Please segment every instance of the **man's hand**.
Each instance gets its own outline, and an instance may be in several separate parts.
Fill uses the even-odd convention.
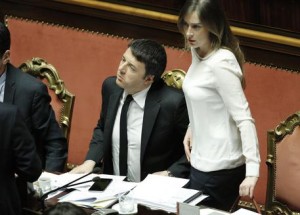
[[[254,189],[258,179],[257,177],[246,177],[242,183],[240,185],[239,192],[240,196],[250,196],[248,197],[253,198]]]
[[[170,172],[167,170],[163,171],[161,171],[153,173],[155,175],[168,176],[170,176]]]
[[[69,172],[72,173],[88,173],[92,172],[94,168],[96,163],[95,162],[95,161],[90,160],[86,160],[84,163],[74,168]]]
[[[188,128],[185,135],[183,143],[184,144],[184,148],[186,156],[188,161],[190,161],[190,157],[192,146],[192,134],[191,129],[189,126]]]

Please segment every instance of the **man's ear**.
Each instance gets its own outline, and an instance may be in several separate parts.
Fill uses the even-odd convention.
[[[154,81],[154,75],[147,75],[145,78],[145,84],[152,84]]]
[[[5,65],[10,62],[10,50],[6,50],[2,57],[3,64]]]

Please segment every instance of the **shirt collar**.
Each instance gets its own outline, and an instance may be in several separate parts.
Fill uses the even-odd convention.
[[[139,92],[132,95],[132,96],[134,100],[141,109],[144,109],[146,97],[149,90],[151,86],[151,85],[149,86],[143,90]],[[128,94],[124,91],[122,97],[123,100],[125,100],[125,98],[126,98]]]

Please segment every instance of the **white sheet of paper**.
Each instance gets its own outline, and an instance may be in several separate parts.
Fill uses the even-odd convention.
[[[143,181],[139,183],[135,189],[131,191],[128,195],[135,199],[139,203],[147,206],[153,209],[161,209],[170,212],[176,212],[176,206],[177,202],[183,202],[187,199],[199,191],[197,190],[182,188],[189,180],[180,178],[162,176],[158,175],[153,175],[149,174]]]
[[[200,209],[200,215],[227,215],[231,214],[229,212],[225,212],[210,208],[202,208],[204,209]]]
[[[241,208],[238,210],[231,214],[234,215],[255,215],[260,214],[243,208]]]
[[[105,191],[93,191],[85,190],[79,189],[81,190],[75,190],[66,195],[61,197],[58,202],[71,202],[78,205],[85,206],[91,206],[95,208],[102,208],[112,204],[113,202],[117,201],[118,194],[127,192],[131,190],[135,187],[137,183],[132,182],[128,182],[119,180],[119,178],[115,178],[107,188]]]

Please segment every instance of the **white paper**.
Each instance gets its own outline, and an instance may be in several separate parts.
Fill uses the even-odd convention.
[[[242,208],[238,210],[231,214],[234,215],[255,215],[260,214],[255,212]]]
[[[202,208],[204,209],[200,209],[200,215],[227,215],[231,214],[229,212],[225,212],[218,210],[210,208]]]
[[[106,189],[105,191],[94,191],[84,190],[82,189],[73,191],[59,199],[59,202],[71,202],[78,205],[85,206],[90,206],[96,208],[102,208],[107,206],[110,205],[117,200],[118,194],[128,192],[128,191],[133,189],[136,185],[136,183],[132,182],[128,182],[119,180],[119,178],[115,178],[111,183]]]
[[[143,181],[139,183],[135,189],[131,191],[128,195],[135,199],[137,203],[145,205],[153,209],[161,209],[170,212],[176,212],[176,206],[177,202],[184,202],[184,201],[198,192],[197,190],[182,188],[189,180],[180,178],[160,176],[158,175],[153,175],[149,174]]]

